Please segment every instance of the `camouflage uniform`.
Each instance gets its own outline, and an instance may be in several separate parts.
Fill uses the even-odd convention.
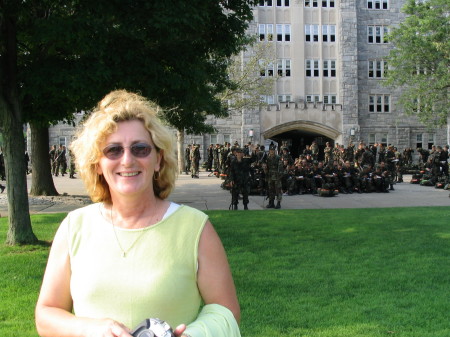
[[[73,179],[74,179],[76,165],[75,164],[75,157],[72,151],[69,148],[69,157],[70,161],[69,172],[69,177]]]
[[[324,161],[326,165],[330,162],[334,161],[333,160],[333,149],[330,145],[328,141],[326,144],[326,147],[324,149]]]
[[[238,210],[237,209],[239,194],[241,193],[243,197],[243,201],[244,209],[247,210],[248,208],[250,188],[250,178],[251,160],[247,157],[243,157],[243,149],[236,149],[236,158],[231,161],[229,172],[229,177],[232,184],[231,191],[232,199],[231,203],[234,210]]]
[[[199,145],[197,144],[193,146],[192,145],[190,153],[191,169],[191,177],[194,178],[199,178],[199,163],[201,158],[200,157],[200,152]]]
[[[281,160],[280,156],[276,155],[273,148],[269,152],[266,162],[267,171],[266,178],[268,185],[269,205],[268,203],[267,208],[281,208],[282,192],[281,179],[283,172],[283,163]],[[275,196],[277,199],[277,205],[275,206],[274,202]]]

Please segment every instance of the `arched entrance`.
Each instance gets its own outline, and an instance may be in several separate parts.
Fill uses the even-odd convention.
[[[323,159],[324,154],[323,150],[325,146],[326,142],[330,142],[331,146],[334,146],[336,140],[338,140],[341,134],[339,131],[324,125],[309,121],[293,121],[295,122],[286,123],[282,125],[279,125],[263,132],[263,137],[266,139],[270,139],[276,142],[281,146],[282,142],[286,141],[294,158],[298,157],[303,151],[307,145],[311,145],[312,141],[316,141],[319,146],[319,160]]]

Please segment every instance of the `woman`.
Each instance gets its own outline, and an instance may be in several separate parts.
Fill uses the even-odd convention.
[[[144,319],[154,317],[167,321],[175,330],[175,336],[240,336],[237,324],[241,316],[233,281],[223,246],[206,215],[192,208],[170,202],[166,200],[174,186],[177,171],[171,135],[157,120],[158,108],[141,96],[123,91],[114,91],[104,98],[86,122],[72,146],[80,174],[94,203],[68,214],[55,235],[36,308],[36,325],[40,336],[99,336],[130,337],[129,332]],[[206,304],[199,313],[201,302]]]

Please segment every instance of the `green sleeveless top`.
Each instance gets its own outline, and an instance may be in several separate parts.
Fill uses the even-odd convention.
[[[183,205],[166,218],[147,228],[130,230],[115,227],[103,218],[100,211],[103,204],[93,204],[69,213],[61,225],[68,227],[68,239],[71,270],[70,288],[75,315],[80,317],[99,318],[111,318],[120,322],[132,329],[144,319],[154,317],[166,320],[173,328],[182,323],[188,324],[195,320],[198,314],[201,302],[201,296],[197,287],[198,249],[199,240],[208,216],[195,209]],[[127,252],[124,257],[121,247]]]

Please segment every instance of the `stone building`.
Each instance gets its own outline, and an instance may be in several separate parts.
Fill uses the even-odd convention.
[[[254,8],[254,21],[250,28],[258,36],[259,42],[267,44],[274,50],[277,62],[261,72],[264,76],[277,77],[272,93],[262,98],[260,109],[235,113],[226,119],[209,118],[209,122],[217,129],[218,134],[186,137],[186,142],[200,143],[206,147],[209,143],[238,142],[242,144],[250,141],[263,145],[268,138],[278,142],[287,141],[295,155],[304,147],[315,139],[322,147],[327,141],[346,145],[351,141],[356,142],[392,144],[400,149],[421,147],[430,148],[432,144],[443,145],[449,143],[447,127],[430,131],[415,118],[404,114],[398,100],[401,90],[383,86],[384,72],[388,65],[386,58],[392,46],[386,37],[392,27],[396,26],[405,18],[401,10],[406,0],[260,0],[259,5]]]
[[[384,86],[384,71],[389,67],[386,58],[392,46],[386,38],[391,28],[399,24],[404,18],[401,8],[406,0],[260,0],[258,6],[254,7],[254,20],[248,30],[258,37],[258,43],[266,44],[276,56],[276,64],[269,64],[259,75],[276,78],[271,92],[261,98],[261,105],[258,109],[233,112],[227,119],[208,118],[208,122],[216,128],[217,134],[189,135],[185,137],[185,144],[196,143],[201,145],[202,159],[206,159],[206,148],[211,144],[237,141],[241,144],[249,142],[265,144],[269,139],[279,143],[286,141],[295,155],[315,139],[322,148],[326,141],[347,145],[350,141],[356,142],[393,144],[401,150],[407,147],[415,148],[419,147],[430,148],[433,144],[442,145],[449,143],[449,132],[447,127],[430,131],[415,118],[404,114],[398,100],[401,90]],[[61,125],[50,131],[50,143],[70,142],[71,132],[67,126]]]

